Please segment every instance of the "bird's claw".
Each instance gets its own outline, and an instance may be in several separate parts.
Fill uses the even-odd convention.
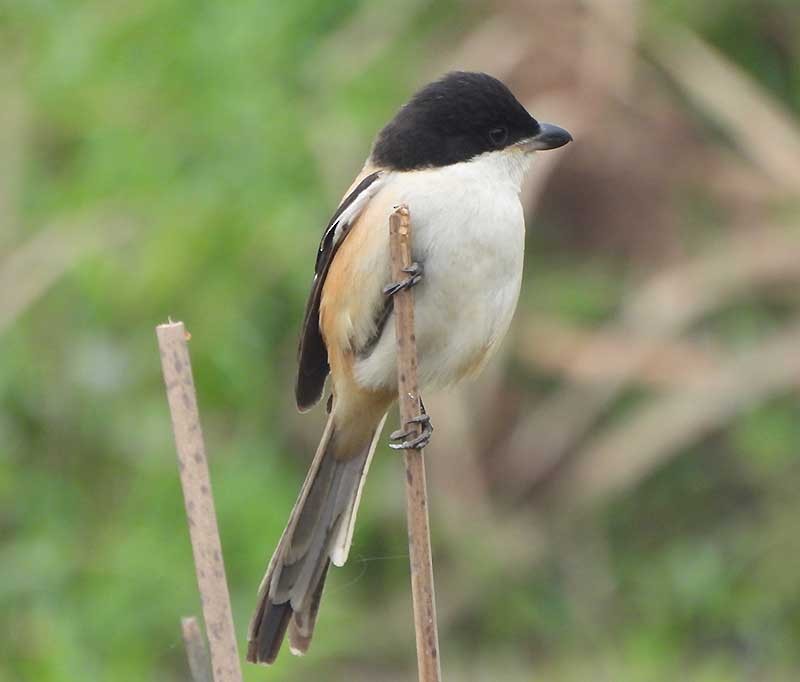
[[[386,285],[383,289],[384,296],[392,296],[400,291],[411,288],[421,281],[423,273],[422,267],[418,262],[413,262],[409,265],[401,270],[410,276],[397,282],[392,282]]]
[[[433,429],[430,418],[427,414],[421,414],[407,421],[406,426],[413,424],[420,424],[422,428],[421,434],[409,440],[405,440],[414,433],[406,429],[398,429],[390,434],[390,441],[402,441],[398,443],[389,442],[389,447],[396,450],[415,449],[420,450],[428,445],[432,437]]]

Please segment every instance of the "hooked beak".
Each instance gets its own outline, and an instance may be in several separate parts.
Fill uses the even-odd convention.
[[[538,151],[554,149],[561,147],[572,141],[573,137],[568,131],[558,126],[547,123],[540,123],[540,130],[538,134],[521,142],[521,145],[530,151]]]

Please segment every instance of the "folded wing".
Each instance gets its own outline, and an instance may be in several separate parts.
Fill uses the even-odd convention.
[[[338,249],[348,234],[350,228],[372,198],[383,185],[384,171],[367,172],[361,174],[336,211],[327,226],[322,238],[316,260],[314,280],[307,304],[302,328],[298,354],[298,372],[296,386],[296,401],[299,410],[306,411],[319,401],[324,387],[325,380],[329,372],[328,354],[320,329],[319,313],[322,289],[332,262]]]

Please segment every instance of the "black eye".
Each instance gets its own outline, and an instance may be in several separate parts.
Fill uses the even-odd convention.
[[[489,137],[492,144],[498,147],[504,145],[508,137],[508,131],[506,127],[497,127],[489,130]]]

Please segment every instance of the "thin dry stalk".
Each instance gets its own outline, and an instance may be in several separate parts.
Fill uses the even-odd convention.
[[[663,31],[649,39],[649,50],[655,59],[690,97],[728,131],[744,153],[777,185],[793,193],[800,187],[800,129],[789,111],[739,67],[688,29],[673,26],[669,31]]]
[[[405,454],[407,508],[412,592],[419,678],[420,682],[440,682],[441,676],[433,575],[424,459],[422,450],[406,449]],[[402,428],[408,426],[414,437],[420,433],[420,425],[410,421],[422,413],[418,390],[416,342],[414,327],[414,298],[412,289],[404,289],[393,296],[398,354],[398,384],[400,417]],[[411,264],[411,226],[408,208],[400,205],[390,216],[390,248],[393,280],[399,281],[408,276],[402,271]]]
[[[196,572],[211,655],[214,682],[241,682],[242,677],[229,596],[205,449],[200,422],[187,342],[187,334],[182,322],[159,325],[156,329],[177,452],[181,483],[183,491]]]
[[[186,617],[181,619],[181,629],[192,679],[193,682],[211,682],[211,667],[204,641],[195,617]]]

